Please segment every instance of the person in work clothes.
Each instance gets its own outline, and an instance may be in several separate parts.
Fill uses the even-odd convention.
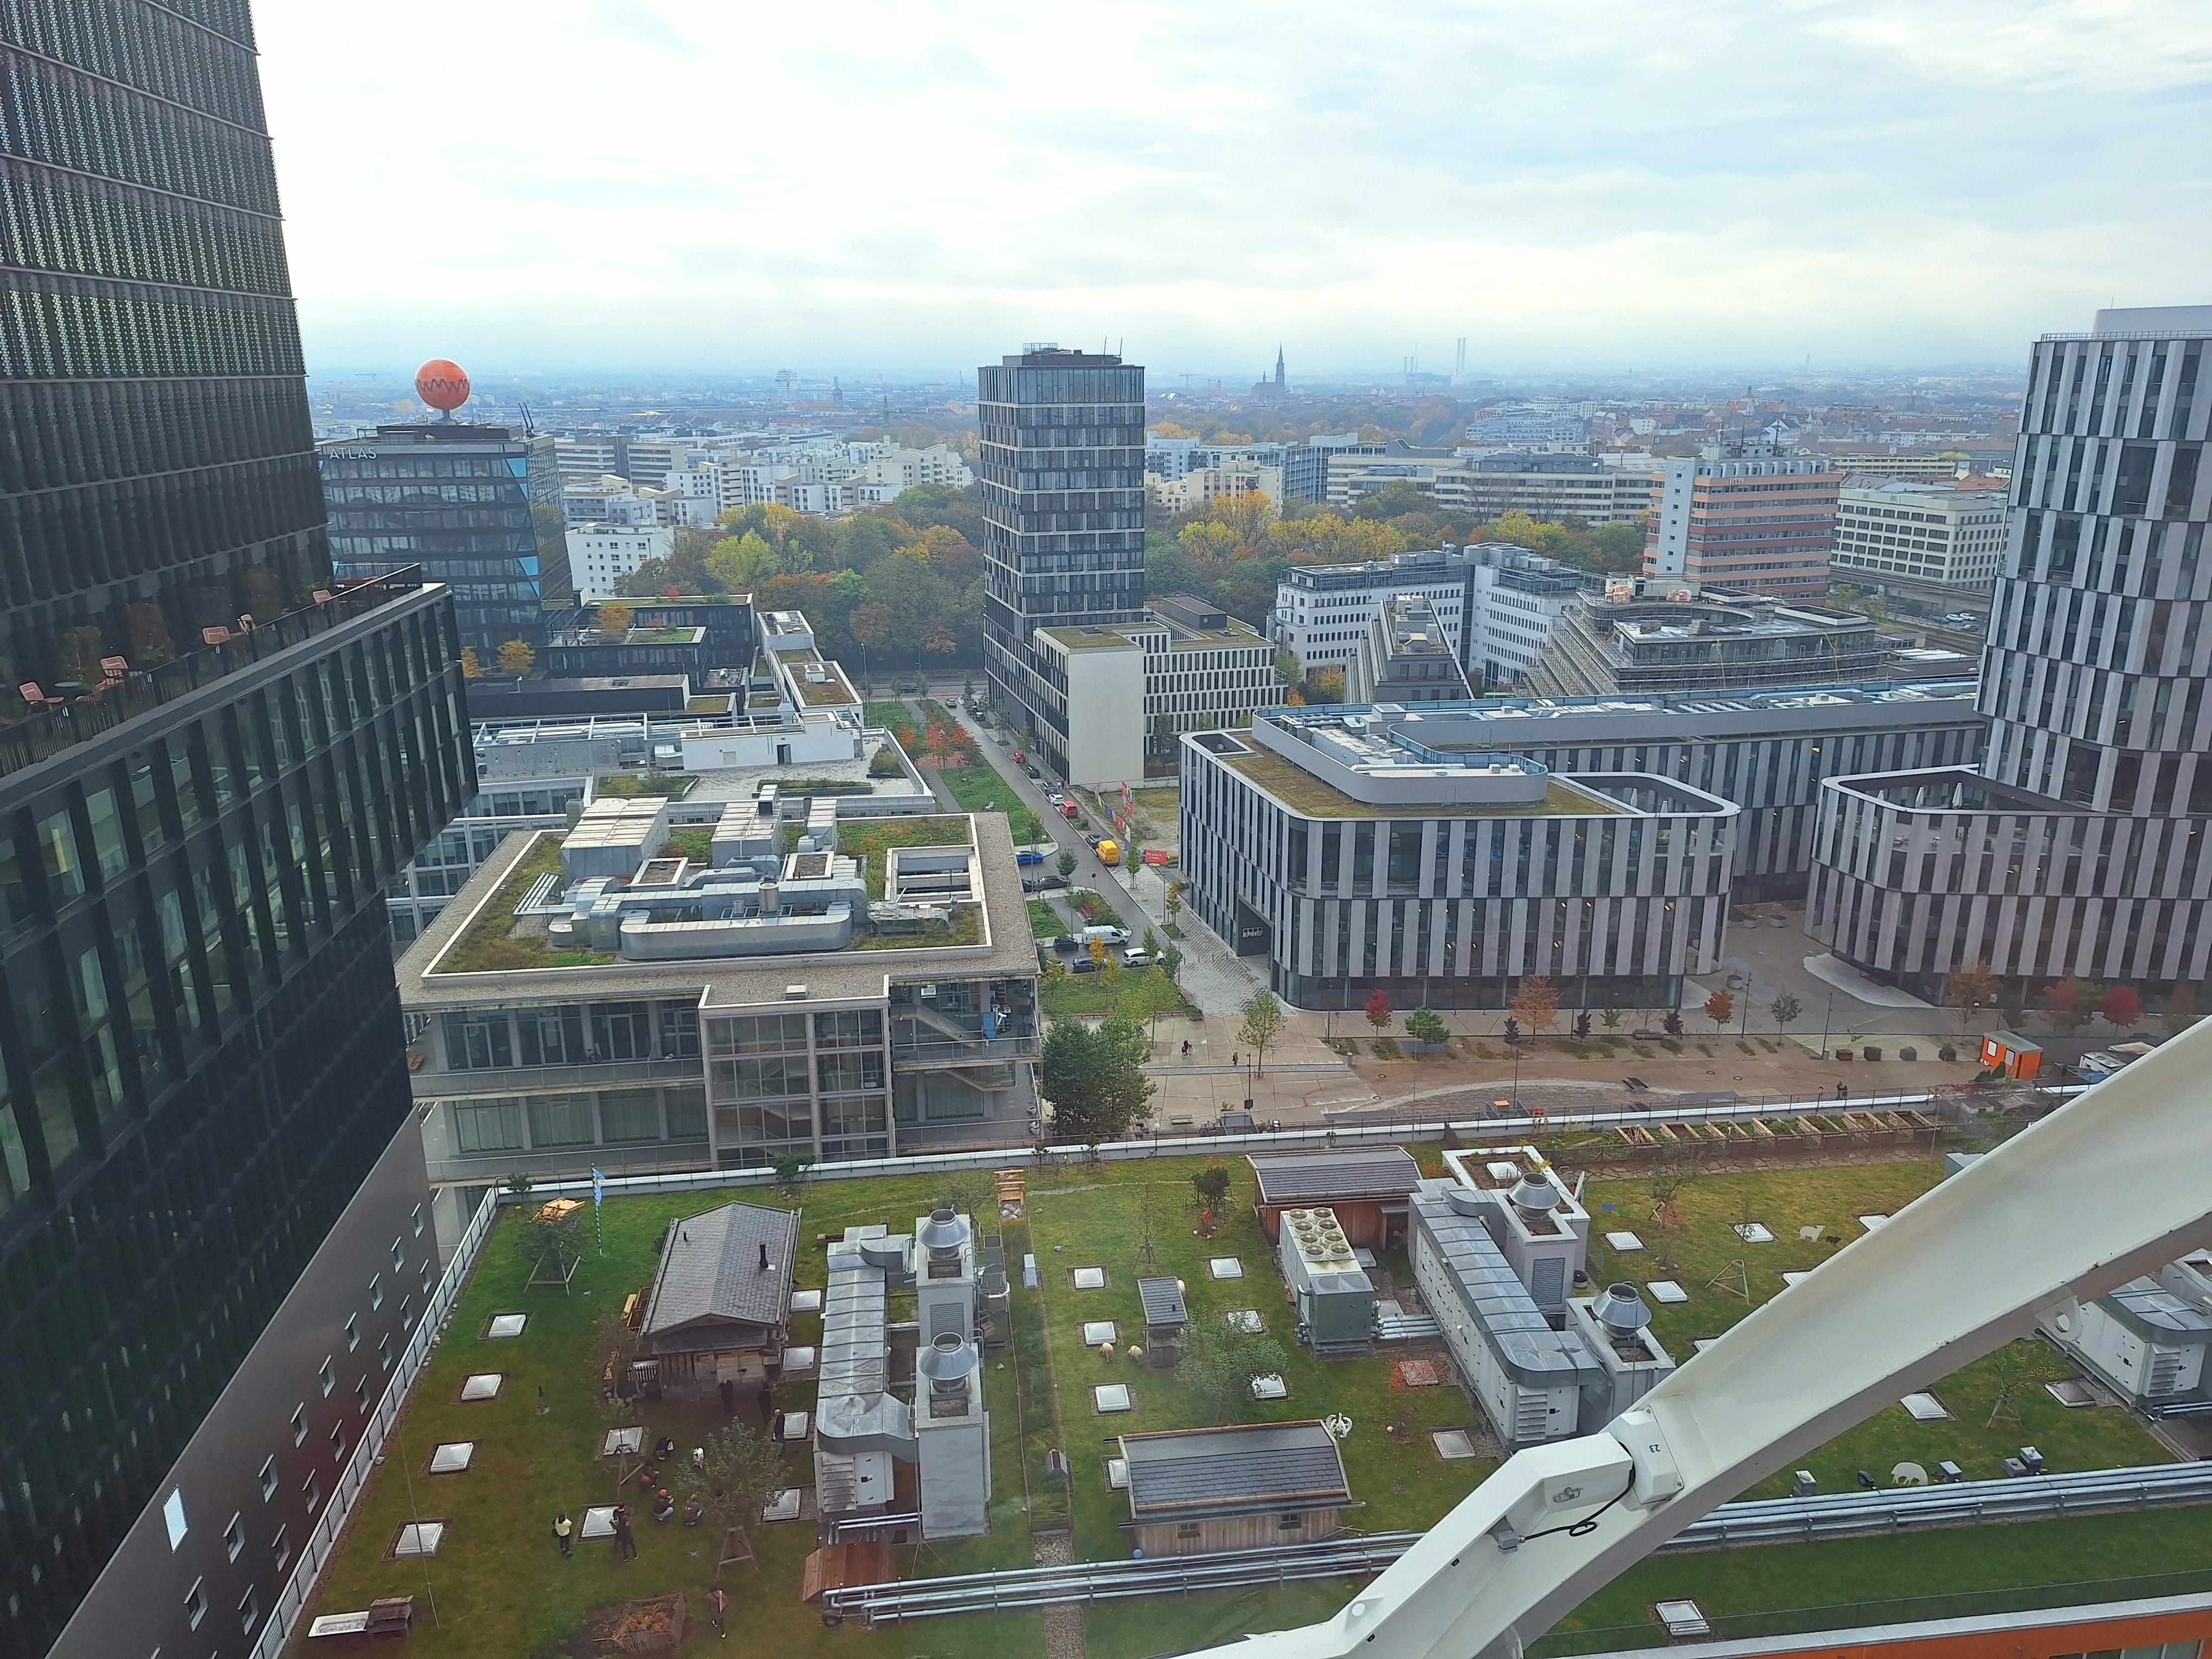
[[[562,1556],[568,1557],[572,1555],[573,1522],[563,1510],[557,1514],[552,1527],[552,1532]]]

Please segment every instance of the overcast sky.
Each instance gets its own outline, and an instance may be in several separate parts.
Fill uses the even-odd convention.
[[[708,0],[257,0],[262,67],[311,369],[398,367],[446,354],[481,370],[949,372],[1035,339],[1117,341],[1156,369],[1258,374],[1284,341],[1293,373],[1384,371],[1419,348],[1425,368],[1449,369],[1461,335],[1473,368],[2021,362],[2034,333],[2087,326],[2097,305],[2212,302],[2212,4],[2206,0],[1593,0],[1104,3]]]

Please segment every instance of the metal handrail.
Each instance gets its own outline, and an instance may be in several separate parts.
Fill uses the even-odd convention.
[[[57,707],[42,708],[0,730],[0,777],[39,763],[254,663],[424,586],[421,566],[411,565],[330,592],[330,597],[237,633],[222,642],[197,648],[159,666],[137,671]]]

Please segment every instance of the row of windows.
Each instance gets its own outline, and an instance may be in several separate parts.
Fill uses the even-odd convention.
[[[12,157],[0,157],[0,264],[159,283],[281,295],[288,291],[288,270],[277,220],[108,180],[64,173]]]
[[[693,1003],[630,1001],[550,1007],[446,1011],[441,1016],[445,1066],[450,1072],[696,1057],[700,1052],[696,1007]]]
[[[9,36],[28,50],[257,131],[264,125],[259,88],[248,34],[226,40],[187,22],[160,6],[120,0],[9,0],[6,20]]]
[[[265,135],[183,111],[69,69],[0,46],[0,149],[60,167],[274,216],[277,208],[270,142]]]
[[[21,381],[0,385],[0,492],[17,493],[73,486],[105,479],[295,454],[302,451],[309,420],[303,390],[297,380],[259,378],[152,380]]]
[[[238,550],[296,533],[309,533],[319,548],[319,500],[311,465],[304,455],[222,465],[191,472],[131,478],[76,491],[0,497],[0,605],[24,605],[137,576],[165,574],[222,550]],[[198,641],[172,642],[179,651]]]
[[[454,1151],[465,1155],[706,1138],[708,1131],[705,1090],[701,1085],[666,1088],[611,1089],[452,1103]]]
[[[0,294],[0,379],[174,376],[301,375],[304,368],[293,307],[287,298],[140,286],[113,279],[33,272],[14,274]]]

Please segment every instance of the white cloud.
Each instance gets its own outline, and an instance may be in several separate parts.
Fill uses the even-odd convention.
[[[1023,338],[1127,337],[1133,356],[1165,367],[1259,362],[1284,337],[1296,368],[1379,364],[1463,333],[1480,362],[2014,360],[2034,331],[2081,325],[2094,304],[2197,301],[2212,129],[2201,89],[2212,54],[2212,10],[2192,0],[1905,3],[1392,3],[1367,7],[1227,0],[1204,8],[898,0],[775,9],[707,0],[388,0],[372,14],[308,0],[260,0],[261,58],[311,361],[325,369],[449,354],[489,367],[945,368],[983,360]]]

